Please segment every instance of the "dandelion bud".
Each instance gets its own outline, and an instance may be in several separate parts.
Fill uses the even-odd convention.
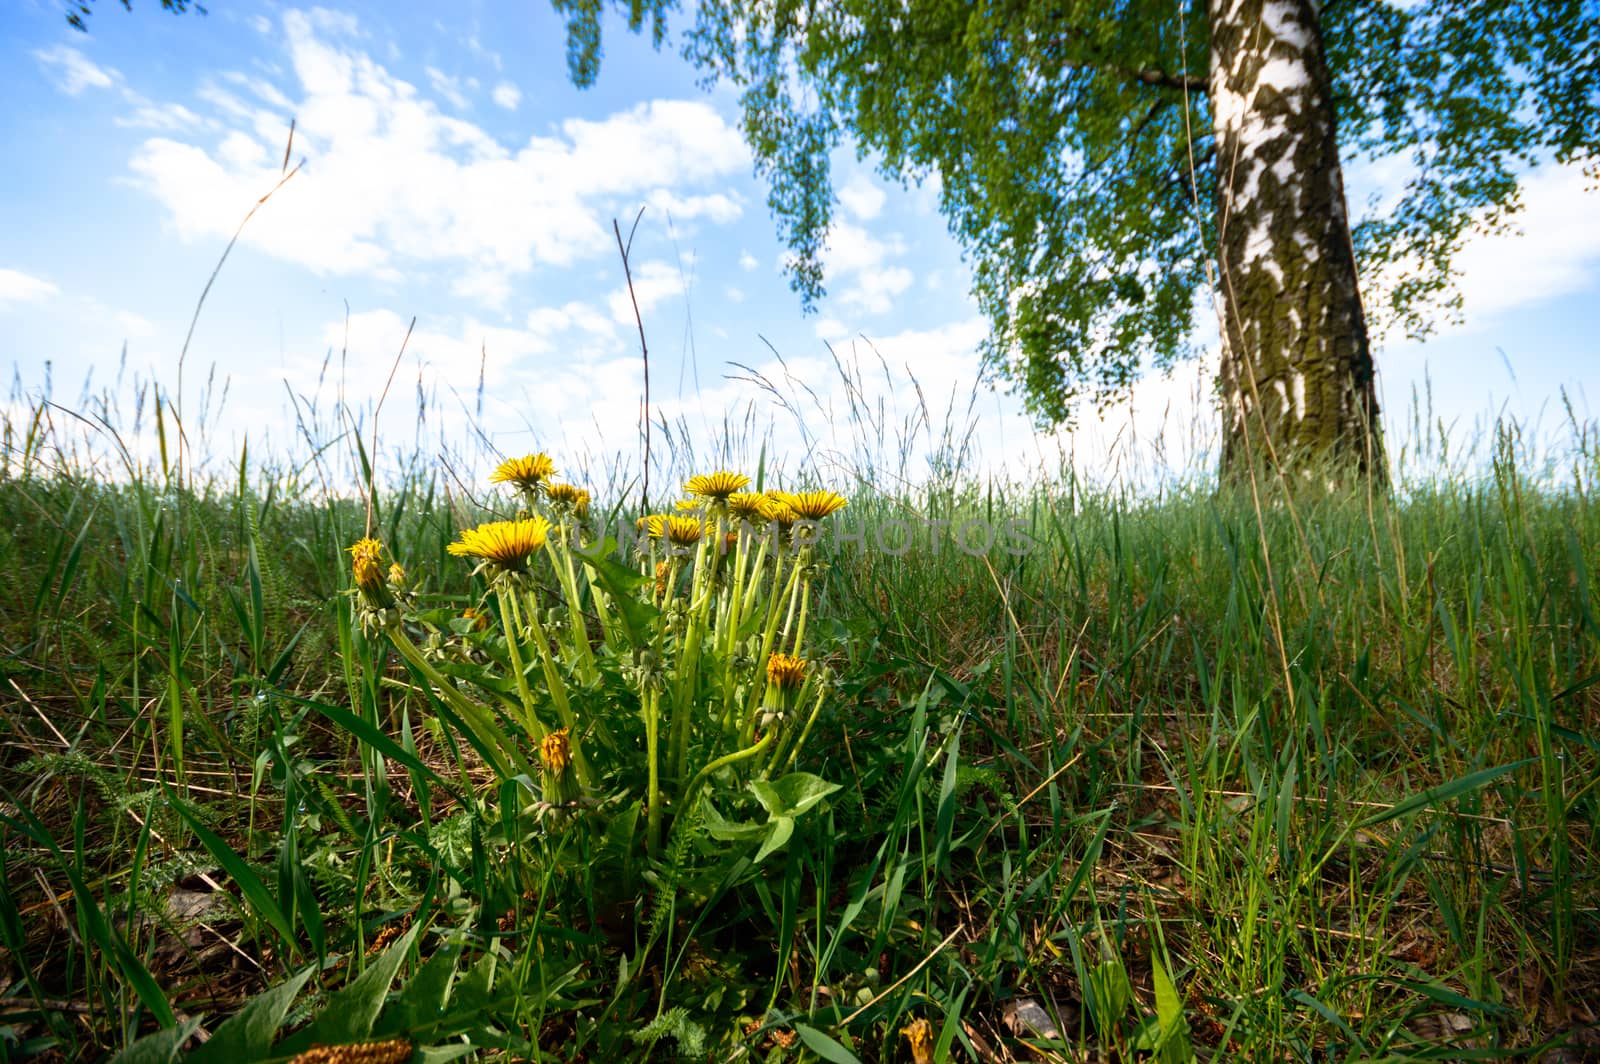
[[[542,767],[541,791],[544,800],[550,807],[563,808],[578,798],[578,789],[572,768],[572,752],[568,730],[564,728],[548,733],[541,742],[539,755]]]

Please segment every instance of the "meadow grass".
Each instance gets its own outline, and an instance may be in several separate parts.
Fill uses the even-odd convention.
[[[1142,495],[1062,477],[1021,484],[981,481],[968,470],[959,416],[944,426],[924,474],[881,436],[854,456],[847,507],[822,534],[810,648],[835,676],[798,768],[840,786],[761,862],[751,841],[696,810],[676,815],[659,853],[549,830],[529,815],[522,783],[492,771],[431,686],[358,625],[346,547],[374,533],[431,605],[457,612],[482,601],[486,584],[446,548],[490,500],[420,455],[377,475],[347,416],[306,413],[299,459],[193,475],[173,445],[144,460],[123,449],[72,450],[52,408],[26,407],[7,424],[0,479],[1,802],[0,1053],[85,1058],[138,1043],[137,1059],[287,1058],[313,1045],[406,1039],[425,1060],[475,1050],[509,1058],[863,1059],[1477,1059],[1577,1052],[1594,1041],[1600,971],[1594,851],[1600,769],[1600,627],[1596,624],[1599,460],[1588,427],[1575,427],[1570,472],[1530,469],[1512,428],[1486,436],[1476,470],[1438,473],[1436,443],[1419,430],[1395,492],[1282,496],[1267,483],[1219,490],[1198,479]],[[738,467],[773,484],[782,474],[747,425],[712,441],[664,426],[672,469]],[[593,484],[628,521],[635,484]]]

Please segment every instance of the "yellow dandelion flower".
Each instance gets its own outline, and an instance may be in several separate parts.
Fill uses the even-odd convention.
[[[779,652],[770,655],[767,664],[768,682],[784,690],[797,689],[803,683],[806,664],[805,659]]]
[[[359,540],[347,550],[352,554],[352,575],[358,588],[370,594],[382,591],[385,587],[385,574],[381,564],[383,549],[381,542],[373,538],[368,537]]]
[[[757,522],[768,518],[769,501],[764,494],[740,492],[728,496],[727,503],[729,512],[735,519]]]
[[[696,544],[704,534],[705,526],[698,518],[674,515],[664,519],[664,535],[669,542],[678,546],[690,546]]]
[[[707,475],[697,475],[690,478],[685,485],[686,492],[699,498],[719,502],[723,502],[750,483],[750,478],[742,474],[726,471],[720,471]]]
[[[587,513],[591,500],[590,493],[585,489],[568,483],[553,483],[546,486],[544,495],[555,505],[567,508],[580,517]]]
[[[900,1032],[908,1039],[914,1064],[933,1064],[934,1056],[934,1038],[932,1026],[927,1019],[918,1017]]]
[[[799,517],[787,500],[786,496],[769,492],[766,496],[767,504],[764,515],[769,522],[776,523],[781,530],[786,532],[791,529]]]
[[[548,455],[541,453],[503,460],[490,477],[491,483],[509,483],[526,492],[537,495],[556,472],[554,462]]]
[[[549,522],[540,516],[518,520],[489,522],[472,529],[462,530],[459,542],[450,543],[447,548],[452,555],[477,557],[505,571],[523,571],[528,561],[545,543],[549,529]]]
[[[674,505],[676,510],[680,513],[699,513],[705,509],[705,502],[699,499],[692,498],[675,501]]]
[[[486,629],[490,620],[487,614],[469,606],[461,612],[461,618],[469,622],[470,629],[480,631]]]
[[[571,750],[568,729],[563,728],[547,734],[540,744],[540,758],[545,771],[558,776],[565,772],[571,761]]]
[[[836,492],[825,490],[818,490],[799,493],[787,493],[783,496],[784,500],[799,518],[814,521],[822,519],[847,505],[847,500]]]
[[[662,538],[669,515],[661,514],[651,514],[637,519],[636,526],[639,533],[654,539]]]

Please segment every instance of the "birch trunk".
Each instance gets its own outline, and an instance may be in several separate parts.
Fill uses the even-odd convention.
[[[1237,474],[1253,462],[1341,479],[1350,471],[1382,477],[1386,468],[1378,427],[1373,364],[1358,287],[1338,153],[1331,83],[1322,47],[1318,0],[1208,0],[1210,43],[1209,81],[1217,154],[1218,287],[1223,345],[1220,381],[1223,415],[1223,475]]]

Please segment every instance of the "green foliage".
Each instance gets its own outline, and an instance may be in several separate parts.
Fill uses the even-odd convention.
[[[1206,289],[1215,240],[1213,206],[1219,170],[1211,133],[1207,9],[1200,0],[1052,0],[1046,3],[850,0],[822,5],[800,1],[701,0],[684,51],[710,80],[724,79],[742,92],[743,128],[769,185],[768,202],[790,251],[792,283],[809,307],[824,294],[823,255],[835,200],[829,164],[835,150],[850,142],[889,178],[921,184],[937,176],[941,208],[973,267],[973,294],[992,325],[984,352],[995,372],[1016,386],[1041,421],[1064,422],[1077,395],[1108,401],[1148,367],[1166,367],[1189,352],[1195,300]],[[1469,235],[1511,223],[1525,171],[1539,163],[1593,160],[1600,143],[1600,14],[1588,0],[1469,0],[1407,5],[1377,0],[1321,4],[1321,23],[1345,165],[1397,157],[1417,170],[1395,202],[1353,212],[1358,264],[1374,319],[1425,336],[1444,312],[1460,311],[1450,263]],[[575,82],[588,85],[597,74],[602,4],[559,5],[573,38],[587,42],[571,63]],[[666,3],[649,4],[658,45]],[[630,25],[639,25],[640,0],[630,7]]]
[[[1019,522],[1033,552],[887,554],[824,541],[788,641],[837,673],[799,755],[713,767],[688,799],[667,805],[660,850],[652,856],[640,774],[647,739],[637,691],[622,668],[670,615],[637,557],[576,577],[597,680],[588,683],[562,579],[543,553],[531,586],[600,784],[565,825],[541,815],[542,776],[496,771],[496,746],[537,763],[501,623],[461,617],[495,589],[445,552],[465,515],[381,494],[375,507],[414,597],[400,629],[496,732],[479,739],[427,676],[366,633],[341,586],[365,510],[271,481],[170,494],[161,476],[122,486],[6,460],[0,510],[22,514],[0,536],[5,741],[0,754],[0,957],[5,1053],[147,1060],[276,1060],[312,1039],[409,1039],[424,1062],[470,1051],[520,1058],[642,1060],[693,1051],[776,1061],[905,1059],[907,1026],[920,1017],[935,1060],[1044,1050],[1166,1060],[1516,1057],[1572,1033],[1566,1010],[1594,998],[1600,745],[1597,456],[1580,433],[1569,481],[1535,481],[1507,433],[1478,475],[1439,476],[1444,460],[1419,436],[1394,500],[1332,494],[1270,511],[1210,486],[1133,499],[1073,482],[973,487],[958,471],[919,491],[861,489],[845,512],[868,527],[892,514]],[[1041,1000],[1060,1036],[1047,1045],[998,1019],[1014,998]],[[535,647],[524,662],[534,712],[548,729],[561,719]],[[727,654],[701,655],[695,696],[726,693]],[[180,780],[165,701],[176,675],[187,712]],[[688,781],[717,761],[711,734],[690,730]],[[680,661],[688,619],[663,641],[662,662]],[[250,543],[263,560],[259,611],[251,604]],[[295,662],[270,682],[263,673],[296,638]],[[258,503],[259,528],[239,519],[241,494]]]
[[[69,0],[66,21],[73,28],[81,32],[88,32],[87,18],[93,13],[93,0]],[[193,0],[161,0],[162,9],[173,14],[182,14],[192,5],[196,12],[203,15],[207,13],[206,8]],[[121,0],[122,5],[126,11],[132,11],[132,0]]]

